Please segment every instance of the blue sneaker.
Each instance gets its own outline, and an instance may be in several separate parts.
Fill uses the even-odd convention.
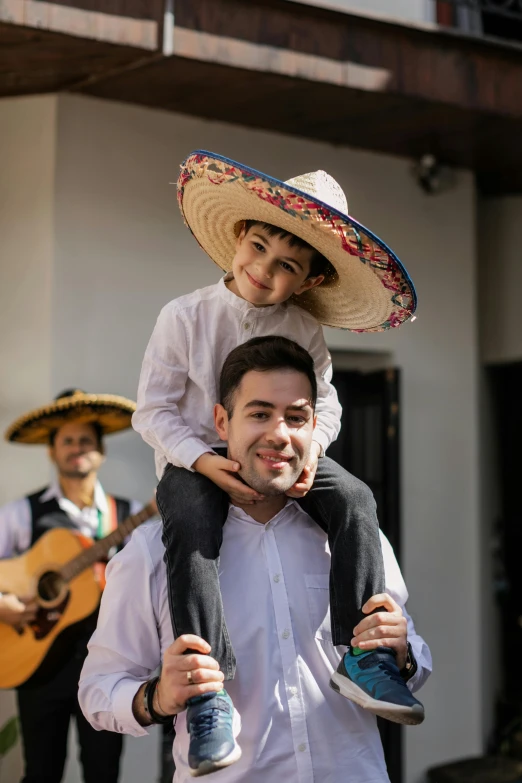
[[[355,656],[349,648],[330,680],[331,687],[345,697],[372,713],[396,723],[415,725],[420,724],[424,719],[424,707],[412,694],[401,676],[395,660],[395,653],[391,648],[382,647]]]
[[[238,761],[241,756],[241,750],[233,735],[233,726],[234,708],[231,700],[225,690],[218,693],[212,692],[190,699],[187,705],[187,727],[190,737],[189,751],[188,758],[191,776],[203,776],[228,766]]]

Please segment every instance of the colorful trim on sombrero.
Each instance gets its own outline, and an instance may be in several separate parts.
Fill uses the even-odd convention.
[[[414,285],[405,268],[393,251],[375,234],[349,216],[343,214],[326,204],[307,195],[288,184],[230,159],[202,150],[197,150],[182,163],[177,196],[180,209],[183,215],[183,198],[186,185],[206,168],[209,181],[219,185],[239,180],[245,188],[253,192],[261,199],[279,208],[292,217],[307,221],[321,221],[339,238],[342,249],[351,255],[359,258],[362,263],[370,267],[385,288],[391,292],[390,301],[392,305],[388,319],[377,327],[365,329],[348,329],[355,332],[378,332],[398,327],[413,316],[417,306],[417,297]],[[372,240],[373,247],[361,240],[361,232]],[[346,224],[353,230],[353,239],[346,231]],[[197,239],[189,224],[184,220],[192,235]],[[215,172],[211,177],[207,171]]]

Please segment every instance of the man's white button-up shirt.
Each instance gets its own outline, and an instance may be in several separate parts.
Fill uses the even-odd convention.
[[[329,580],[330,558],[326,534],[292,501],[266,525],[259,524],[237,507],[230,506],[220,558],[220,580],[227,624],[238,662],[236,678],[225,685],[242,720],[238,740],[244,752],[240,761],[216,774],[223,783],[266,783],[273,780],[294,783],[385,783],[388,779],[376,719],[332,690],[328,682],[345,649],[332,646],[329,613]],[[94,727],[138,735],[147,734],[132,715],[132,700],[138,688],[160,664],[164,651],[173,641],[159,523],[148,523],[135,531],[128,546],[110,562],[97,631],[93,634],[80,684],[80,704]],[[389,542],[382,536],[387,590],[402,607],[407,599],[406,587]],[[431,653],[408,617],[408,634],[419,669],[408,686],[418,689],[431,672]],[[187,783],[191,778],[187,765],[188,737],[183,713],[177,721],[174,748],[177,783]]]

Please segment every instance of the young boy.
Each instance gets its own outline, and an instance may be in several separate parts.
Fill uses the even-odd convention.
[[[207,641],[227,680],[234,679],[235,661],[223,614],[218,575],[219,552],[229,499],[245,505],[263,498],[239,478],[241,466],[226,458],[226,444],[218,442],[212,419],[213,406],[219,400],[218,383],[222,363],[233,348],[255,336],[282,335],[296,341],[313,355],[318,384],[317,425],[314,435],[314,452],[298,483],[288,492],[328,534],[331,552],[330,602],[333,644],[349,648],[330,684],[343,695],[380,716],[402,723],[420,724],[425,712],[404,683],[416,667],[410,659],[408,672],[398,670],[392,649],[368,643],[352,649],[351,643],[366,600],[385,591],[382,557],[375,503],[369,489],[323,454],[339,432],[341,411],[331,379],[331,361],[320,324],[360,331],[378,331],[397,326],[411,317],[416,307],[415,289],[400,261],[378,238],[348,216],[345,196],[337,182],[322,171],[282,182],[229,159],[199,150],[184,161],[178,183],[178,200],[185,222],[208,255],[228,274],[218,283],[168,303],[160,314],[144,358],[133,426],[155,450],[158,479],[157,502],[163,518],[170,606],[175,636],[192,632]],[[228,722],[214,715],[204,730],[191,725],[191,767],[196,775],[226,766],[239,758],[227,730]],[[278,448],[263,455],[277,470]],[[225,715],[231,708],[225,691],[218,701]]]

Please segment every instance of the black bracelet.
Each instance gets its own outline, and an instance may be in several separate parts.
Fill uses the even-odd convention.
[[[404,667],[400,672],[401,675],[404,681],[407,682],[413,677],[417,670],[418,665],[412,650],[411,644],[408,641],[407,646],[407,656],[406,663]]]
[[[143,697],[143,707],[151,721],[156,724],[163,724],[172,723],[174,716],[172,715],[161,715],[157,713],[153,706],[153,698],[160,678],[157,676],[146,682]]]

